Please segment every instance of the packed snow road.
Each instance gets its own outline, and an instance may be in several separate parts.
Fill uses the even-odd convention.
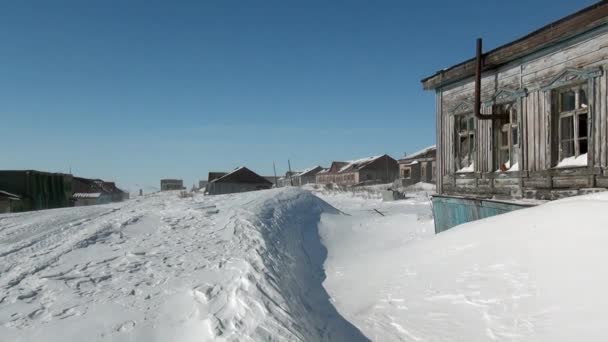
[[[322,285],[324,274],[322,265],[327,253],[318,236],[317,226],[322,212],[337,211],[310,193],[296,189],[264,191],[234,195],[179,199],[175,193],[165,193],[117,204],[16,214],[0,215],[0,336],[3,341],[245,341],[367,341],[361,332],[337,313]]]

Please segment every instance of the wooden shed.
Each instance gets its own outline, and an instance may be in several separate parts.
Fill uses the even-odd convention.
[[[475,115],[475,81],[476,59],[468,60],[438,72],[422,80],[423,89],[436,92],[437,178],[438,193],[479,197],[552,199],[585,193],[608,187],[608,79],[606,73],[608,54],[608,1],[601,2],[545,26],[517,40],[481,54],[480,115],[501,115],[488,120]]]
[[[216,178],[209,182],[207,186],[207,190],[208,194],[213,195],[234,193],[268,189],[272,188],[273,183],[267,179],[259,175],[245,167],[240,167],[221,177]]]

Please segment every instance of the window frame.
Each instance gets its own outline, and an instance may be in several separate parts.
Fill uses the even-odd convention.
[[[454,138],[454,154],[455,172],[466,173],[473,173],[477,167],[475,164],[477,147],[476,135],[477,121],[472,112],[467,112],[460,114],[454,114],[454,129],[455,133]],[[467,157],[469,158],[469,162],[467,166],[462,166],[462,160],[460,151],[461,145],[461,138],[466,137],[468,146]],[[473,165],[474,169],[473,171],[459,171],[461,170],[472,165]],[[465,120],[466,124],[466,129],[461,131],[461,120]]]
[[[494,105],[493,112],[506,112],[508,109],[509,119],[507,120],[493,122],[493,141],[495,145],[493,155],[493,168],[496,170],[507,171],[513,167],[513,165],[521,162],[522,151],[521,146],[521,132],[520,125],[521,121],[520,100],[514,100],[506,102],[502,102]],[[500,159],[506,150],[507,159],[505,162]],[[502,169],[503,165],[509,162],[509,168]],[[514,140],[513,133],[515,130],[518,136]],[[506,143],[503,141],[503,137],[506,132]]]
[[[555,107],[554,116],[557,121],[557,130],[556,134],[557,140],[557,159],[556,164],[558,164],[566,158],[573,157],[577,158],[581,155],[589,152],[590,119],[589,100],[589,82],[579,82],[581,83],[572,84],[554,89],[553,94],[556,100],[554,101]],[[569,91],[574,91],[574,109],[570,110],[562,110],[562,94]],[[572,118],[572,138],[566,140],[562,136],[562,121],[567,118]],[[586,116],[586,136],[582,138],[579,135],[579,129],[580,121],[579,116]],[[562,143],[570,141],[574,143],[573,155],[565,155]],[[581,89],[584,89],[586,96],[586,107],[583,107],[580,100]],[[586,140],[587,148],[586,152],[581,153],[581,141]]]

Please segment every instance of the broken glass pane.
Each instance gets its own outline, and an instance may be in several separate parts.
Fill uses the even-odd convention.
[[[588,152],[588,143],[587,139],[583,139],[579,140],[579,155],[580,155],[584,154]]]
[[[565,117],[561,118],[561,131],[560,140],[565,140],[572,139],[574,138],[573,117],[574,116],[567,116],[569,117]]]
[[[561,105],[560,111],[563,112],[567,111],[571,111],[575,109],[575,92],[572,90],[568,90],[560,93]]]
[[[586,108],[588,107],[588,103],[586,87],[582,87],[580,90],[579,95],[579,104],[580,108]]]
[[[587,137],[588,129],[587,114],[579,114],[578,117],[578,138],[582,138]]]
[[[565,158],[569,157],[574,156],[574,141],[562,141],[561,144],[561,150],[562,154],[561,155],[562,159]]]

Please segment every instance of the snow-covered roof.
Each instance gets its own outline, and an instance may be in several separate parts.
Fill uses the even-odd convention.
[[[305,176],[309,173],[320,168],[320,169],[324,170],[323,169],[321,166],[317,165],[318,166],[315,166],[305,169],[294,176],[302,177],[300,176]]]
[[[220,177],[216,178],[211,181],[211,183],[216,182],[222,179],[226,178],[231,175],[244,168],[246,168],[243,166],[241,166],[234,169],[234,170]]]
[[[338,173],[344,172],[350,169],[359,169],[366,166],[371,163],[384,156],[385,155],[381,155],[377,156],[374,156],[355,160],[349,161],[348,161],[346,165],[345,165],[339,169]]]
[[[96,193],[75,193],[73,194],[73,198],[99,198],[101,195],[102,194],[98,192]]]
[[[7,197],[13,200],[20,200],[20,196],[9,192],[0,190],[0,197]]]
[[[434,150],[436,150],[436,145],[432,145],[416,152],[405,156],[403,159],[412,159],[423,155]]]

